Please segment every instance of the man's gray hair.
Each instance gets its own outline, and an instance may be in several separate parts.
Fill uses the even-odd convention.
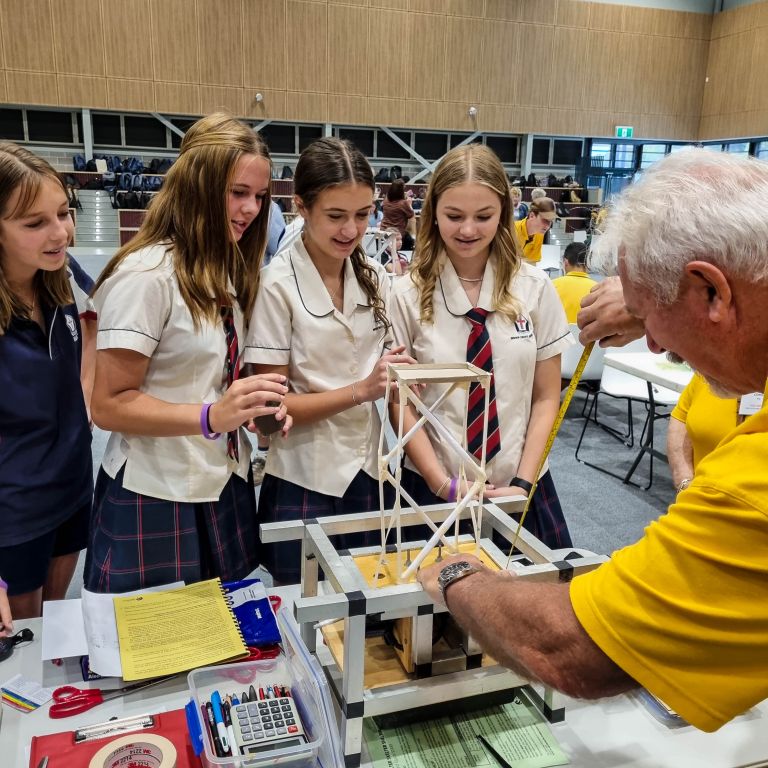
[[[614,200],[599,234],[594,238],[590,256],[590,268],[595,271],[614,272],[620,252],[630,279],[650,291],[660,304],[668,304],[676,300],[685,265],[692,261],[706,261],[724,269],[733,275],[758,281],[768,280],[768,163],[751,158],[699,148],[690,148],[672,154],[654,164],[641,177]]]

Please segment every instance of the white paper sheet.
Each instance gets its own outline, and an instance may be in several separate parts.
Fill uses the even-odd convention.
[[[58,658],[66,658],[88,654],[88,645],[84,626],[81,599],[71,599],[58,601],[47,601],[43,603],[42,661]]]

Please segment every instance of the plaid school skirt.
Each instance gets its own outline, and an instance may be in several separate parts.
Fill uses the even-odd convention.
[[[572,547],[572,542],[551,474],[548,470],[540,479],[524,522],[523,527],[552,549]],[[446,503],[441,499],[433,494],[422,477],[418,473],[403,467],[401,485],[411,495],[416,503],[420,505]],[[493,541],[500,547],[509,546],[505,539],[494,531]]]
[[[91,591],[119,593],[179,581],[190,583],[219,576],[223,581],[243,579],[260,563],[260,543],[257,524],[255,496],[252,484],[233,474],[222,491],[218,501],[194,503],[167,501],[129,491],[123,487],[123,468],[113,480],[101,467],[96,483],[89,541],[84,574],[84,586]]]
[[[341,498],[313,491],[283,479],[266,474],[262,483],[258,508],[259,523],[268,523],[312,519],[320,517],[375,511],[379,510],[378,481],[360,469]],[[301,541],[262,544],[262,564],[280,584],[298,583],[301,578]],[[336,547],[340,550],[380,544],[380,531],[375,531],[349,534],[330,537]],[[385,487],[385,506],[390,507],[392,498],[392,487]]]

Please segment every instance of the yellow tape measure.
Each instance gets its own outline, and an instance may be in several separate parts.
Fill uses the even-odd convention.
[[[546,442],[534,479],[509,552],[507,563],[508,567],[526,516],[530,507],[532,499],[537,487],[539,477],[549,454],[553,444],[584,370],[595,342],[590,342],[584,349],[571,379],[555,421]]]

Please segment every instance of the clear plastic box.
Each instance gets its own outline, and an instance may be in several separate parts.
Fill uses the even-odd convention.
[[[197,718],[202,731],[204,750],[200,757],[205,768],[260,768],[268,766],[281,766],[285,768],[345,768],[337,726],[327,684],[319,664],[312,658],[298,633],[296,626],[286,608],[281,608],[276,615],[282,639],[283,654],[274,659],[243,662],[202,668],[190,671],[188,680]],[[248,691],[250,684],[256,688],[263,687],[271,681],[289,687],[301,719],[307,741],[300,745],[272,749],[251,755],[216,757],[202,718],[201,705],[210,700],[211,693],[217,689],[223,697],[226,693]]]

